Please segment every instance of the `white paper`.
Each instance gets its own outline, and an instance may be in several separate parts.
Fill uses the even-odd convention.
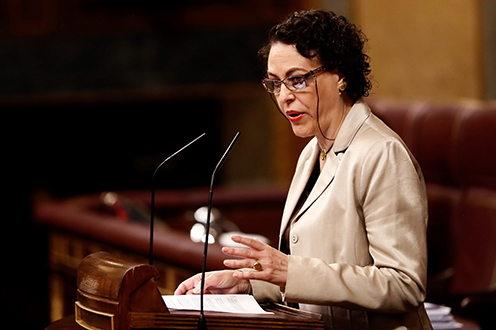
[[[256,301],[253,296],[249,295],[235,294],[237,295],[216,295],[208,294],[204,296],[204,311],[251,314],[273,314],[273,313],[264,311]],[[184,310],[189,310],[200,311],[200,295],[163,295],[162,297],[166,305],[169,309]]]
[[[451,308],[426,302],[425,304],[426,311],[431,321],[434,330],[458,330],[462,329],[462,324],[455,321],[451,312]]]

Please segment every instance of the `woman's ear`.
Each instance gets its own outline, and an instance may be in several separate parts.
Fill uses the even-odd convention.
[[[340,74],[340,79],[338,81],[338,88],[341,93],[344,92],[347,86],[347,84],[346,80],[344,76]]]
[[[338,80],[337,85],[340,92],[344,92],[347,86],[347,83],[345,75],[340,72],[336,70],[336,74],[338,75]]]

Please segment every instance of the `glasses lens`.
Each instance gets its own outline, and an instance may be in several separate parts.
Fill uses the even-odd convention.
[[[287,82],[286,84],[290,90],[297,91],[302,89],[306,87],[306,80],[304,76],[300,75],[295,75],[297,76],[292,76],[287,78]]]
[[[264,79],[263,82],[263,84],[266,89],[269,93],[276,93],[279,91],[281,84],[279,81],[277,81],[269,79]]]

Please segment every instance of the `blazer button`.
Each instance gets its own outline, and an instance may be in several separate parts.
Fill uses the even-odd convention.
[[[292,235],[291,238],[291,242],[294,244],[298,242],[298,236],[296,235]]]

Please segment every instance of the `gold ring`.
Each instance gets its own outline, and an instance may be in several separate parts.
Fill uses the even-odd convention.
[[[254,270],[258,271],[262,269],[262,266],[260,262],[258,261],[256,261],[253,265]]]

